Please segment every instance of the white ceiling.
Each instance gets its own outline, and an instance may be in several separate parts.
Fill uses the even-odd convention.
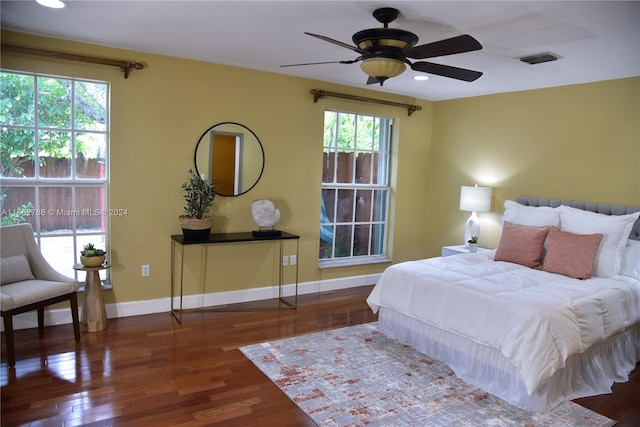
[[[13,1],[1,0],[1,27],[6,29],[145,52],[267,71],[365,88],[366,76],[357,64],[333,64],[281,68],[285,64],[356,59],[356,52],[306,35],[305,31],[319,34],[350,44],[353,32],[382,26],[370,15],[377,7],[393,7],[400,10],[401,16],[391,26],[414,32],[422,44],[469,33],[483,45],[483,50],[432,59],[428,61],[481,71],[485,74],[471,83],[435,76],[424,82],[413,81],[412,76],[420,73],[409,70],[385,83],[383,87],[372,85],[367,88],[434,101],[629,77],[640,75],[640,1],[272,1],[67,1],[68,7],[56,10],[39,6],[33,0]],[[515,58],[549,51],[562,57],[557,61],[531,66]],[[131,60],[138,58],[113,58]]]

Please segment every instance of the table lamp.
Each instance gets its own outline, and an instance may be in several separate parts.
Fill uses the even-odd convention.
[[[480,187],[476,186],[461,186],[459,210],[473,212],[466,223],[465,232],[465,247],[468,247],[468,241],[474,236],[479,236],[480,232],[480,224],[477,216],[477,212],[486,212],[490,211],[491,203],[492,187]]]

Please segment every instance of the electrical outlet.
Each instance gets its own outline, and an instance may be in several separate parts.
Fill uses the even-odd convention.
[[[288,256],[283,256],[282,262],[282,266],[286,267],[287,265],[288,267]]]
[[[297,256],[295,255],[291,255],[290,258],[290,264],[291,266],[295,266],[297,262]]]
[[[142,277],[149,277],[150,275],[150,266],[148,265],[142,265],[141,269],[141,273]]]

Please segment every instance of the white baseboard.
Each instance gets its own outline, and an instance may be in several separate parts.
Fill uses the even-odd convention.
[[[278,286],[274,286],[196,295],[183,296],[183,309],[210,306],[264,300],[278,297]],[[107,304],[106,308],[107,318],[115,318],[165,312],[169,312],[171,299],[169,297],[159,299]],[[298,295],[309,294],[375,284],[379,278],[381,274],[373,274],[336,279],[299,283],[298,288]],[[72,323],[70,309],[45,310],[45,326],[68,324]],[[14,315],[13,322],[14,330],[33,328],[37,328],[37,317],[35,311]],[[283,285],[283,295],[287,297],[295,294],[295,284]],[[179,305],[178,296],[174,298],[174,308]],[[79,305],[83,302],[79,294]],[[4,331],[4,325],[0,325],[0,330]]]

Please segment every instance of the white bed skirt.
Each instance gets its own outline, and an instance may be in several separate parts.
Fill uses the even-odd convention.
[[[609,393],[614,382],[628,382],[629,374],[640,360],[640,324],[620,333],[580,354],[570,357],[565,367],[558,371],[531,395],[527,394],[525,386],[510,361],[497,349],[483,345],[451,332],[445,331],[385,307],[380,307],[378,328],[384,335],[410,345],[422,353],[448,364],[461,379],[486,391],[520,408],[539,413],[548,412],[561,402],[577,398]]]

